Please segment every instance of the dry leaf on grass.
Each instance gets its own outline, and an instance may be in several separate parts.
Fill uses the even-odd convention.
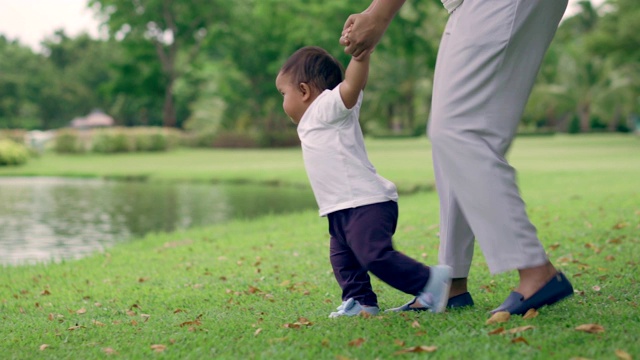
[[[42,344],[39,348],[40,351],[42,351],[48,348],[51,345],[46,344]]]
[[[84,328],[86,327],[79,325],[77,325],[75,326],[70,327],[66,330],[71,331],[77,330],[83,328]]]
[[[615,349],[615,354],[619,359],[624,360],[632,360],[632,358],[630,354],[625,351],[619,349]]]
[[[528,341],[523,337],[518,337],[511,340],[511,343],[523,343],[527,345],[529,345]]]
[[[437,350],[437,346],[413,346],[415,347],[411,347],[404,349],[400,350],[394,353],[395,354],[416,353],[429,353],[434,352]]]
[[[488,333],[488,335],[496,335],[503,334],[505,331],[504,327],[500,327],[498,328],[493,330]]]
[[[303,317],[300,317],[297,322],[291,323],[287,323],[283,325],[283,327],[288,328],[297,329],[302,327],[303,326],[310,326],[314,324],[309,321],[309,320]]]
[[[155,344],[150,346],[151,349],[156,352],[162,352],[166,350],[166,345],[160,344]]]
[[[605,331],[604,327],[598,324],[584,324],[576,327],[575,330],[581,331],[589,333],[601,333]]]
[[[536,310],[532,308],[533,309],[530,309],[524,314],[523,319],[531,319],[536,317],[540,314]]]
[[[527,325],[529,326],[525,326],[513,328],[508,330],[507,333],[512,334],[514,334],[522,332],[529,330],[534,329],[534,326],[533,326]]]
[[[487,320],[485,324],[488,325],[496,323],[502,323],[507,322],[510,318],[510,313],[505,311],[501,311],[495,313]]]
[[[106,347],[108,348],[103,348],[102,351],[107,355],[116,355],[119,353],[112,348]]]
[[[363,338],[356,338],[358,339],[351,340],[348,344],[349,346],[354,347],[360,347],[366,340]]]
[[[262,330],[263,329],[259,328],[254,332],[254,336],[258,336],[262,331]]]
[[[99,327],[105,326],[105,324],[101,322],[96,320],[92,320],[92,324],[96,325],[97,326],[101,326]]]
[[[77,309],[76,314],[85,314],[87,312],[86,308],[82,308],[78,310]]]

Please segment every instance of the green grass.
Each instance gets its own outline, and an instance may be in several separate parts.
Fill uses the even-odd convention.
[[[4,359],[63,358],[190,359],[211,358],[234,359],[349,359],[424,358],[453,359],[569,359],[576,356],[593,359],[617,359],[615,350],[622,350],[639,359],[640,289],[637,256],[640,240],[640,139],[628,136],[518,138],[509,158],[519,171],[521,188],[530,215],[553,262],[569,276],[578,292],[574,297],[551,308],[542,308],[538,317],[528,320],[516,317],[501,325],[485,325],[488,311],[500,303],[517,281],[515,273],[491,276],[478,248],[469,281],[476,308],[442,314],[387,314],[373,318],[328,319],[327,314],[340,304],[340,291],[329,269],[326,221],[314,211],[242,221],[169,234],[151,234],[84,259],[55,264],[3,268],[0,283],[0,356]],[[259,151],[182,151],[160,155],[74,156],[45,156],[22,168],[0,170],[0,175],[147,176],[150,180],[239,181],[307,183],[298,149]],[[429,264],[437,262],[438,202],[434,192],[422,192],[401,197],[396,247]],[[408,188],[433,181],[427,140],[368,141],[369,154],[380,173]],[[390,308],[411,298],[374,279],[381,308]],[[436,352],[395,355],[398,350],[420,345],[437,347]],[[577,331],[575,327],[592,322],[604,327],[605,332],[594,334]],[[507,330],[526,325],[535,327],[517,334],[488,335],[501,326]],[[167,346],[158,354],[150,346],[159,344]],[[520,336],[528,342],[511,342]],[[301,321],[301,328],[290,328]]]

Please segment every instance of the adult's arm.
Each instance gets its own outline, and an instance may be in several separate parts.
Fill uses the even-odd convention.
[[[406,0],[372,0],[371,4],[366,10],[361,13],[351,15],[344,24],[342,36],[340,42],[345,48],[345,53],[349,54],[358,59],[364,54],[370,54],[378,43],[394,17]]]

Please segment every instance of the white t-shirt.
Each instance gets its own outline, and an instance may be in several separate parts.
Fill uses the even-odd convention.
[[[398,197],[396,187],[392,182],[378,175],[374,167],[368,159],[359,122],[359,114],[363,96],[361,91],[356,105],[350,109],[346,109],[340,94],[338,85],[332,90],[326,90],[315,99],[305,112],[298,125],[297,130],[302,146],[304,163],[319,209],[320,217],[335,211],[388,201],[397,201]]]

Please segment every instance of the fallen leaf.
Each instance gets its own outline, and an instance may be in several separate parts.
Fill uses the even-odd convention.
[[[437,350],[437,346],[413,346],[415,347],[411,347],[395,352],[395,354],[414,353],[421,353],[425,352],[429,353],[434,352]]]
[[[622,229],[628,226],[629,226],[629,224],[625,222],[620,222],[622,223],[618,223],[613,226],[613,229]]]
[[[151,349],[155,351],[156,352],[163,352],[166,348],[166,346],[161,344],[153,344],[155,345],[151,345]]]
[[[330,343],[330,341],[329,340],[325,338],[325,340],[324,338],[321,342],[321,345],[324,347],[329,347]]]
[[[513,328],[507,331],[507,332],[511,334],[515,334],[521,332],[523,332],[529,330],[534,329],[534,326],[528,325],[526,326],[525,326]]]
[[[262,330],[263,329],[259,328],[254,332],[254,336],[258,336],[262,331]]]
[[[349,346],[356,347],[360,347],[366,340],[363,338],[356,338],[358,339],[351,340],[348,344]]]
[[[98,307],[102,307],[102,304],[100,302],[96,302],[95,304],[94,302],[94,306]]]
[[[630,354],[622,350],[618,349],[616,349],[615,352],[615,354],[619,359],[624,360],[632,360],[632,358]]]
[[[523,319],[531,319],[537,317],[539,314],[537,310],[532,308],[533,309],[530,309],[524,314]]]
[[[129,316],[135,316],[137,315],[136,312],[135,312],[131,310],[127,310],[126,313]]]
[[[196,319],[192,321],[187,321],[180,324],[179,325],[180,327],[191,326],[197,326],[201,325],[201,321],[200,323],[199,319]]]
[[[77,330],[83,328],[84,328],[86,327],[79,325],[77,325],[75,326],[70,327],[66,330],[71,331]]]
[[[40,350],[41,351],[42,351],[48,348],[51,345],[46,344],[42,344],[42,346],[41,344],[39,348]]]
[[[484,324],[488,325],[496,323],[502,323],[507,322],[510,318],[510,313],[505,311],[501,311],[494,313]]]
[[[593,290],[597,292],[598,292],[602,289],[598,286],[596,285],[592,287]]]
[[[84,314],[88,311],[84,308],[82,308],[78,310],[75,312],[78,314]]]
[[[173,311],[174,314],[182,312],[186,312],[186,310],[180,309],[179,308]]]
[[[112,348],[103,348],[102,351],[107,355],[115,355],[119,353]]]
[[[608,261],[614,261],[615,259],[615,257],[611,255],[609,255],[605,257],[605,260]]]
[[[405,341],[401,341],[403,340],[396,339],[395,341],[394,339],[394,343],[398,346],[401,346],[399,347],[405,346]]]
[[[147,322],[149,320],[150,316],[149,314],[140,314],[141,318],[145,319],[144,320],[144,322]]]
[[[503,334],[505,331],[504,327],[500,327],[498,328],[493,330],[488,333],[488,335],[496,335]]]
[[[51,295],[51,293],[46,289],[42,291],[40,295],[45,296]]]
[[[605,331],[604,327],[598,324],[584,324],[576,327],[575,330],[582,331],[589,333],[601,333]]]
[[[414,328],[420,328],[421,326],[417,320],[414,320],[411,325],[413,329]]]
[[[528,341],[524,338],[522,337],[518,337],[511,340],[511,343],[526,343],[524,344],[529,345]]]
[[[105,326],[105,324],[96,320],[92,320],[92,324],[93,324],[97,326]]]

